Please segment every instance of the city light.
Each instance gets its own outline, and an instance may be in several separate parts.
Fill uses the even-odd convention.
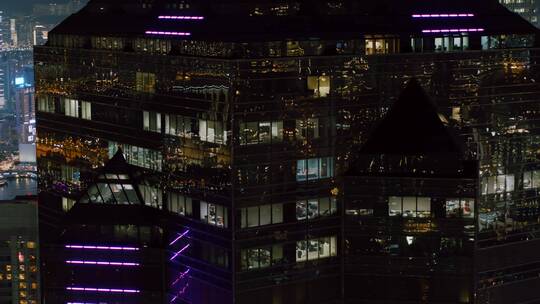
[[[446,14],[413,14],[412,17],[415,18],[447,18],[466,17],[474,17],[475,15],[471,13],[460,13],[458,14],[454,13],[450,14],[444,13]]]
[[[160,19],[165,19],[182,20],[202,20],[205,18],[201,16],[175,16],[165,15],[161,15],[157,18]]]
[[[79,249],[102,250],[123,251],[137,251],[140,249],[136,247],[111,246],[102,246],[82,245],[65,245],[65,248],[74,249]]]
[[[145,34],[152,35],[161,35],[178,36],[189,36],[192,34],[188,32],[179,32],[161,31],[146,31]]]
[[[177,242],[180,239],[186,235],[189,231],[189,229],[187,230],[181,234],[177,235],[179,236],[173,240],[169,245],[170,246]]]
[[[98,265],[117,266],[137,266],[141,265],[139,263],[123,262],[118,262],[98,261],[91,261],[73,260],[67,260],[66,263],[69,264],[75,264],[94,265]]]
[[[170,259],[172,261],[174,259],[184,251],[188,248],[189,248],[190,244],[188,244],[186,245],[172,256]]]
[[[83,287],[66,287],[67,290],[74,291],[82,291],[95,292],[116,293],[140,293],[140,290],[134,289],[117,289],[103,288]]]
[[[459,32],[482,32],[485,30],[482,28],[466,28],[464,29],[430,29],[422,30],[422,33],[440,33]]]
[[[186,276],[190,271],[191,270],[190,268],[188,269],[184,272],[182,272],[178,278],[170,285],[173,286]]]

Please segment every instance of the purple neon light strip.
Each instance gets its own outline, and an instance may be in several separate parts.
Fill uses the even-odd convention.
[[[158,16],[158,19],[164,19],[181,20],[204,20],[204,17],[202,16],[181,16],[165,15],[162,15]]]
[[[141,265],[138,263],[122,262],[118,262],[98,261],[92,261],[74,260],[67,260],[66,263],[69,264],[75,264],[94,265],[98,265],[117,266],[137,266]]]
[[[119,289],[101,288],[81,287],[66,287],[67,290],[74,291],[81,291],[98,292],[117,293],[140,293],[140,290],[134,289]]]
[[[65,245],[65,248],[74,249],[86,249],[101,250],[130,251],[137,251],[140,249],[136,247],[111,246],[101,246],[81,245]]]
[[[449,13],[446,13],[442,14],[413,14],[412,17],[415,18],[451,18],[462,17],[460,18],[467,17],[474,17],[475,15],[471,13],[455,13],[447,14]]]
[[[170,285],[173,286],[186,276],[190,271],[191,270],[190,268],[185,271],[186,272],[181,273],[181,275]]]
[[[189,231],[189,229],[184,232],[178,235],[178,237],[173,240],[169,245],[170,246],[177,242],[180,239],[186,235]]]
[[[161,31],[146,31],[145,34],[152,35],[160,35],[179,36],[191,36],[191,33],[187,32],[179,32]]]
[[[482,32],[485,30],[482,28],[466,28],[464,29],[436,29],[422,30],[422,33],[441,33],[460,32]]]
[[[184,251],[191,245],[189,244],[186,245],[172,256],[170,259],[170,261],[171,261],[179,255]]]

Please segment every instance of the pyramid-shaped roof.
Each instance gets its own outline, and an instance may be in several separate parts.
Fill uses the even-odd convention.
[[[98,176],[94,184],[88,187],[87,193],[84,194],[79,201],[83,203],[121,204],[144,204],[144,203],[137,184],[134,179],[134,173],[132,167],[127,163],[120,148],[115,155],[109,160]]]
[[[360,154],[384,154],[407,155],[449,154],[460,154],[462,150],[456,139],[442,122],[435,105],[428,97],[418,82],[412,78],[408,83],[398,100],[397,100],[383,119],[376,127],[367,141],[360,150]]]

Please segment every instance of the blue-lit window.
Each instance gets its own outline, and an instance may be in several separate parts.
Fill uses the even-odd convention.
[[[337,256],[337,236],[331,236],[329,237],[324,237],[306,240],[296,241],[296,262],[303,262]]]
[[[297,166],[296,179],[297,181],[316,180],[320,179],[329,178],[333,176],[334,166],[334,161],[332,157],[325,157],[321,158],[313,158],[309,159],[297,160]]]
[[[316,198],[305,200],[298,200],[296,203],[296,216],[297,220],[302,220],[315,218],[320,217],[329,216],[333,215],[337,213],[336,199],[332,197],[322,197],[320,198]]]
[[[208,224],[220,227],[227,228],[228,226],[228,208],[220,205],[205,202],[201,200],[200,205],[200,220]]]
[[[137,166],[153,170],[160,171],[162,170],[162,163],[163,159],[162,156],[161,151],[154,150],[146,148],[119,143],[110,140],[109,145],[109,158],[112,158],[119,148],[121,148],[123,152],[125,158],[128,163]]]

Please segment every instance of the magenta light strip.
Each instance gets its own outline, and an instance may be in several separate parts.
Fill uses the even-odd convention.
[[[169,245],[170,246],[177,242],[180,239],[186,235],[189,231],[189,229],[187,230],[181,234],[177,235],[179,236],[173,240]]]
[[[466,17],[474,17],[475,15],[471,13],[462,13],[456,14],[458,13],[454,13],[450,14],[413,14],[412,17],[415,18],[447,18]]]
[[[204,17],[202,16],[177,16],[165,15],[162,15],[158,16],[158,19],[164,19],[181,20],[204,20]]]
[[[137,251],[140,249],[136,247],[111,246],[98,246],[78,245],[65,245],[65,248],[74,249],[86,249],[101,250],[105,250],[132,251]]]
[[[117,293],[140,293],[140,290],[134,289],[119,289],[99,288],[79,287],[66,287],[67,290],[74,291],[83,291],[98,292]]]
[[[170,259],[170,261],[171,261],[179,255],[184,251],[191,245],[189,244],[186,245],[172,256]]]
[[[464,32],[482,32],[485,30],[482,28],[466,28],[464,29],[436,29],[422,30],[422,33],[437,33]]]
[[[69,264],[75,264],[94,265],[98,265],[117,266],[137,266],[141,265],[139,263],[119,262],[98,261],[92,261],[72,260],[67,260],[66,263]]]
[[[179,32],[161,31],[146,31],[145,34],[154,35],[162,35],[179,36],[191,36],[191,33],[187,32]]]
[[[190,271],[191,270],[190,268],[185,271],[186,272],[181,273],[181,275],[170,285],[173,286],[186,276]]]

